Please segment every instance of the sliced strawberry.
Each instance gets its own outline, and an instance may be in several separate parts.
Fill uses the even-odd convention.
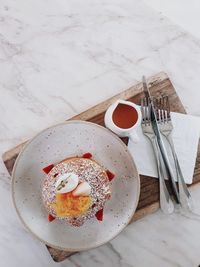
[[[92,158],[92,154],[88,152],[88,153],[83,154],[83,156],[81,157],[86,158]]]
[[[98,211],[97,212],[95,215],[97,219],[97,220],[102,221],[103,221],[103,209],[102,209]]]
[[[56,219],[54,218],[56,217],[54,217],[50,214],[48,214],[48,221],[51,222]]]
[[[109,181],[112,181],[115,176],[115,174],[108,170],[106,170],[106,171]]]
[[[49,165],[44,168],[43,167],[43,171],[47,174],[49,173],[54,166],[54,164],[50,164],[52,165]]]

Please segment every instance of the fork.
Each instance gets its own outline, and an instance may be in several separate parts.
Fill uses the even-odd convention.
[[[150,121],[151,107],[147,98],[143,98],[142,100],[141,98],[141,104],[142,122],[141,124],[144,135],[148,137],[152,144],[157,164],[158,176],[159,180],[160,198],[160,206],[163,212],[167,214],[173,213],[174,209],[174,205],[172,201],[166,186],[164,176],[164,169],[163,171],[164,166],[162,160],[160,151],[156,136],[152,127],[151,120]]]
[[[168,96],[162,96],[162,97],[155,99],[155,107],[157,111],[157,118],[159,125],[160,132],[161,132],[168,142],[171,148],[172,153],[174,160],[177,176],[178,185],[179,189],[180,202],[182,207],[187,209],[191,211],[193,210],[193,203],[191,195],[184,180],[184,179],[178,159],[171,134],[173,130],[173,125],[171,120],[170,109],[169,99]]]

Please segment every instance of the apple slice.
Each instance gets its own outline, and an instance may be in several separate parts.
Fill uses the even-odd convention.
[[[79,180],[78,175],[72,172],[68,172],[70,173],[64,173],[58,176],[58,179],[55,186],[56,186],[56,189],[57,193],[61,193],[61,194],[70,192],[74,190],[78,185]]]
[[[88,182],[84,181],[85,182],[81,182],[72,193],[73,196],[89,196],[90,192],[91,192],[91,188]]]

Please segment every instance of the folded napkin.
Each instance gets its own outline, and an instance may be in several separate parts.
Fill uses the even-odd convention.
[[[172,112],[171,115],[173,126],[172,136],[176,152],[185,181],[188,185],[192,183],[195,164],[196,160],[198,145],[200,134],[200,118],[194,116],[177,113]],[[143,134],[141,127],[138,127],[137,132],[139,137],[139,141],[135,143],[130,138],[128,145],[129,150],[134,159],[139,173],[144,175],[154,177],[158,177],[157,171],[157,167],[153,150],[150,140]],[[175,172],[175,167],[173,163],[172,155],[168,144],[164,136],[163,138],[169,157],[171,163],[172,161],[172,166]]]

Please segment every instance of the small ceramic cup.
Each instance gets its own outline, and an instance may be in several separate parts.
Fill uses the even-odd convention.
[[[142,119],[140,107],[132,102],[123,100],[118,100],[110,106],[107,110],[105,114],[104,120],[106,127],[110,129],[110,130],[118,135],[118,136],[123,137],[127,137],[131,138],[134,142],[136,142],[140,139],[138,137],[137,130],[138,126],[141,124],[141,117]],[[113,114],[115,110],[119,104],[128,105],[135,109],[135,110],[137,113],[137,120],[132,127],[128,128],[121,128],[116,125],[113,120]]]

